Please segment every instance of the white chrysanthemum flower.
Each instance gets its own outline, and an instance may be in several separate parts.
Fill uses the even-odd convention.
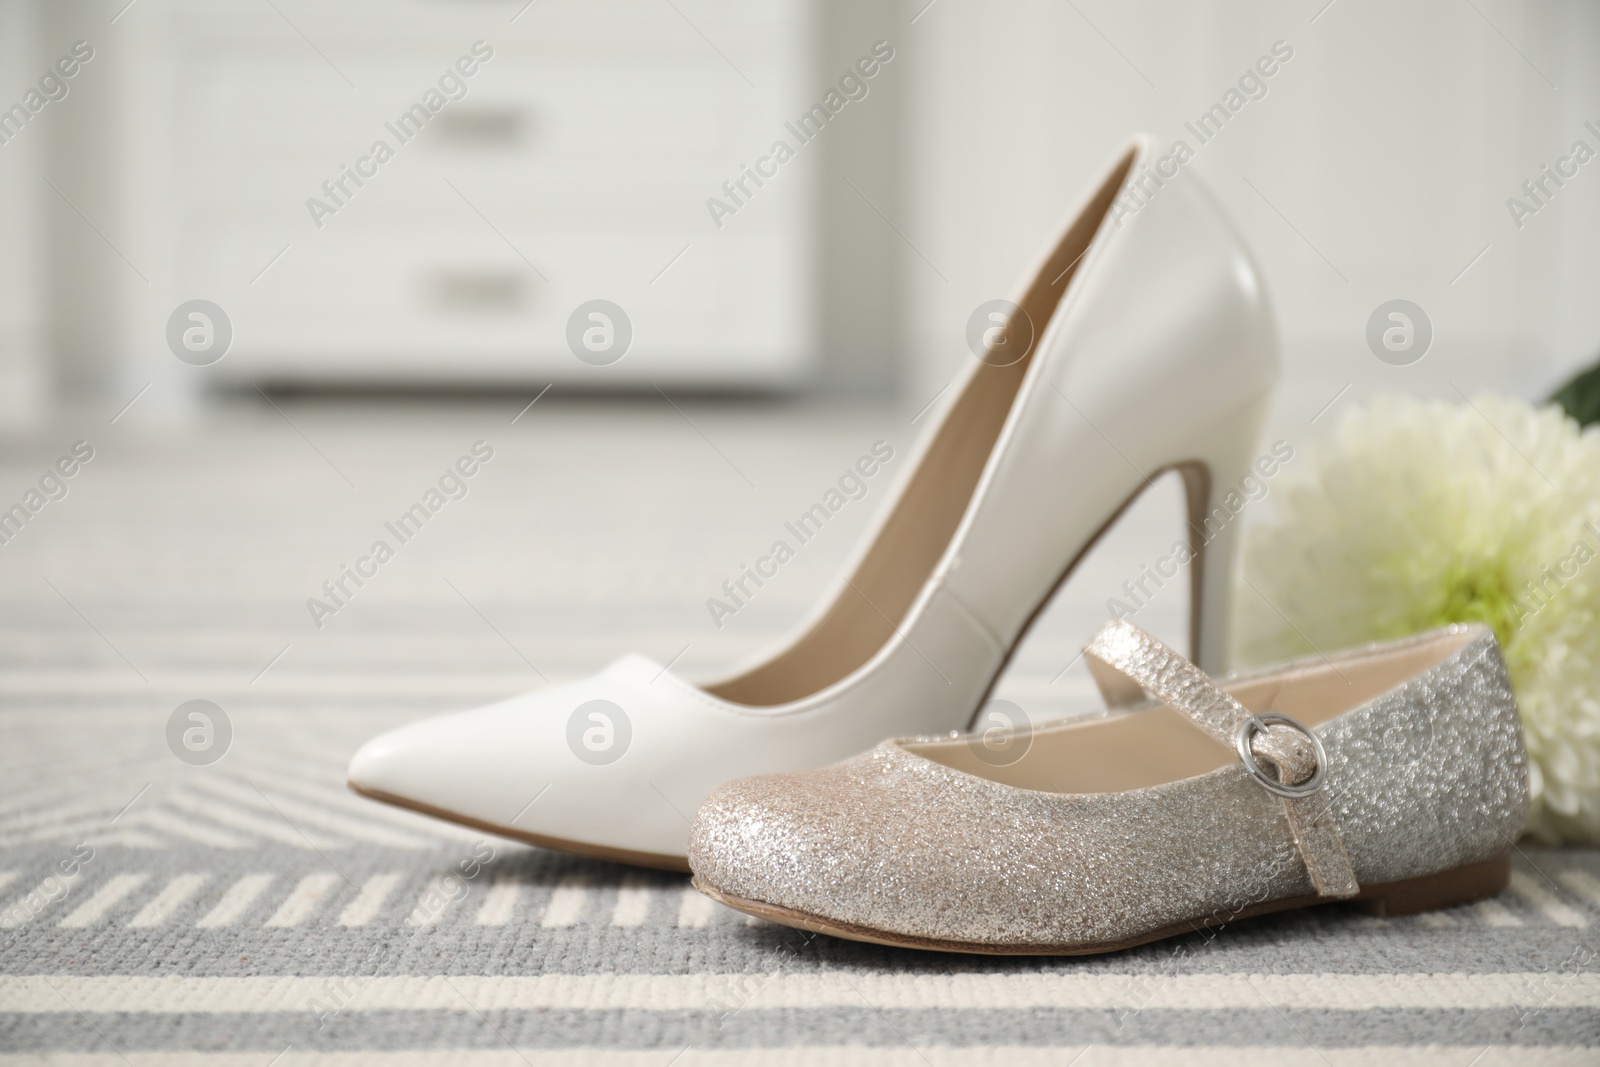
[[[1453,622],[1476,621],[1492,626],[1504,650],[1522,717],[1530,764],[1530,832],[1545,841],[1600,842],[1600,425],[1583,432],[1555,406],[1537,410],[1523,401],[1485,395],[1464,406],[1386,396],[1352,413],[1300,463],[1287,466],[1278,484],[1273,517],[1246,535],[1245,585],[1240,592],[1240,659],[1253,664],[1401,636]]]

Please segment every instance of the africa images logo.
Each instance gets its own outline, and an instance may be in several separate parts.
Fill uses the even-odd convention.
[[[878,40],[872,47],[870,55],[863,55],[839,77],[836,88],[830,88],[821,101],[813,105],[796,120],[784,122],[785,129],[795,139],[793,145],[784,137],[774,140],[767,153],[757,158],[753,166],[741,163],[739,176],[723,182],[721,190],[723,197],[708,197],[706,203],[712,221],[720,231],[726,218],[737,214],[766,182],[779,174],[780,168],[796,158],[798,147],[809,143],[821,134],[826,125],[852,102],[865,99],[870,91],[869,83],[895,56],[894,47],[885,40]]]
[[[786,538],[780,538],[773,543],[766,554],[758,557],[753,565],[741,564],[739,573],[722,584],[723,597],[708,597],[706,603],[711,620],[718,630],[725,626],[725,619],[736,614],[746,606],[767,581],[777,576],[782,565],[794,558],[798,550],[820,533],[824,525],[850,503],[864,498],[869,493],[869,481],[895,457],[894,447],[886,440],[878,440],[871,445],[870,453],[859,457],[818,500],[793,520],[783,523],[784,531],[792,537],[794,545]]]
[[[450,103],[465,99],[470,91],[469,82],[494,55],[494,49],[481,39],[471,44],[470,55],[462,55],[437,78],[437,87],[431,86],[422,94],[421,100],[412,104],[384,127],[396,138],[396,145],[391,146],[387,139],[380,138],[372,143],[367,154],[358,157],[353,165],[341,164],[339,175],[321,184],[325,199],[313,196],[307,199],[306,206],[317,229],[322,229],[325,216],[336,215],[367,182],[378,175],[380,167],[395,158],[397,147],[414,139],[432,119]]]

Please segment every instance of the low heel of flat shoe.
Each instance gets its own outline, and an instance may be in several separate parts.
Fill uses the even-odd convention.
[[[1370,914],[1387,917],[1403,916],[1468,903],[1496,895],[1508,886],[1510,878],[1509,852],[1492,859],[1426,876],[1364,887],[1353,903]]]

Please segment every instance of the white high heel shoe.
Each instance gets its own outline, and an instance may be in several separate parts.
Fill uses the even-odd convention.
[[[1235,522],[1210,518],[1250,464],[1277,370],[1275,330],[1254,266],[1238,237],[1191,173],[1161,183],[1149,137],[1134,137],[1025,278],[1010,322],[985,355],[967,364],[893,503],[829,599],[787,644],[731,679],[697,687],[638,654],[625,656],[594,676],[392,730],[363,746],[349,764],[349,784],[364,795],[530,843],[625,862],[684,870],[690,816],[711,790],[737,777],[823,766],[869,749],[885,737],[965,729],[1037,611],[1110,521],[1161,471],[1182,471],[1190,503],[1193,595],[1192,656],[1211,674],[1225,670]]]

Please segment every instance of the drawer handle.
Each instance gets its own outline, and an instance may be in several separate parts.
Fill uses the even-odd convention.
[[[526,276],[516,271],[484,271],[449,270],[436,272],[428,282],[433,304],[438,310],[456,313],[499,313],[520,311],[525,307],[529,290]]]
[[[479,106],[457,107],[442,111],[433,122],[442,140],[458,145],[480,147],[499,147],[513,145],[521,141],[528,123],[525,111],[520,108]]]

